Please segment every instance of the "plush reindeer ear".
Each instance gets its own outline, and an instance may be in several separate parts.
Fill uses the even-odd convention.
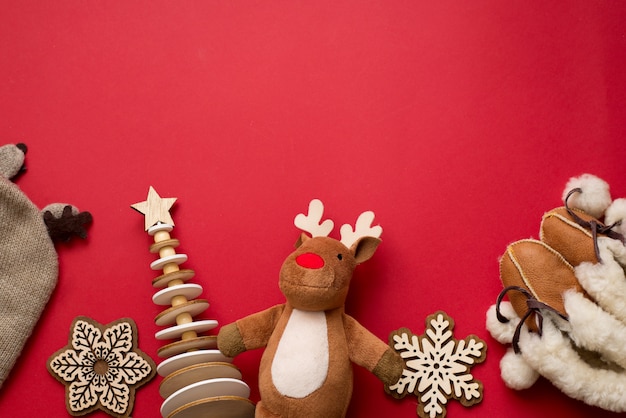
[[[295,244],[295,248],[296,248],[300,247],[303,243],[310,239],[310,238],[306,233],[302,232]]]
[[[368,260],[372,257],[381,241],[380,239],[375,237],[369,236],[365,236],[360,238],[350,247],[350,251],[353,255],[357,264],[360,264]]]
[[[349,248],[354,257],[357,265],[371,258],[381,241],[379,238],[382,233],[382,228],[380,225],[372,226],[374,218],[374,212],[367,211],[360,214],[353,229],[350,224],[343,224],[340,230],[341,236],[341,241],[345,246]]]

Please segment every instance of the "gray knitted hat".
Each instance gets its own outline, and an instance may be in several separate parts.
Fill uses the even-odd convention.
[[[52,204],[40,211],[11,180],[23,171],[26,148],[23,144],[0,146],[0,388],[17,359],[24,345],[31,333],[56,285],[58,274],[57,254],[54,245],[54,241],[67,240],[73,235],[86,236],[84,225],[92,221],[89,212],[80,212],[70,205]]]

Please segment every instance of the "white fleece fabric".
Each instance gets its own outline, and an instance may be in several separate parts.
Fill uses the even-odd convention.
[[[521,390],[529,388],[536,382],[540,375],[525,359],[524,356],[515,354],[513,348],[509,347],[506,353],[500,361],[501,376],[506,385],[511,388],[517,390]]]
[[[612,314],[621,321],[626,322],[626,277],[622,266],[620,262],[626,261],[626,249],[619,241],[607,238],[598,238],[598,245],[602,263],[582,263],[575,268],[575,274],[580,284],[589,294],[603,309]]]
[[[522,351],[522,355],[528,364],[546,378],[567,395],[591,405],[615,412],[626,412],[626,397],[622,394],[626,393],[626,371],[616,372],[592,367],[583,360],[573,348],[570,340],[557,329],[551,321],[544,321],[542,336],[527,332],[522,332],[519,343]]]
[[[614,231],[626,236],[626,199],[622,198],[618,198],[613,201],[610,206],[606,209],[605,214],[604,220],[606,225],[612,225],[617,222],[621,222],[613,228]]]
[[[622,368],[626,368],[626,325],[578,292],[569,291],[564,294],[565,309],[568,313],[571,331],[569,335],[577,346],[599,353],[606,359],[616,363]]]
[[[505,323],[500,322],[497,318],[496,311],[496,305],[494,304],[488,309],[486,316],[486,327],[489,331],[494,339],[503,344],[508,344],[512,342],[513,337],[517,323],[519,322],[519,318],[515,321],[511,320]],[[517,317],[511,303],[507,301],[503,301],[500,305],[500,311],[503,316],[510,319]]]
[[[572,194],[568,201],[568,207],[580,209],[594,217],[598,218],[602,217],[603,213],[612,202],[608,183],[600,178],[590,174],[583,174],[579,176],[570,178],[565,187],[562,197],[564,201],[569,192],[576,188],[580,188],[583,192]]]
[[[616,412],[626,412],[626,399],[623,395],[626,391],[626,371],[619,372],[592,367],[581,358],[574,348],[570,339],[546,316],[543,325],[542,336],[529,332],[526,326],[522,326],[519,343],[521,354],[516,355],[510,347],[500,363],[502,377],[507,386],[519,390],[532,386],[540,375],[547,379],[567,395],[593,406]],[[520,318],[516,316],[510,321],[517,324]],[[495,315],[496,310],[489,310]]]

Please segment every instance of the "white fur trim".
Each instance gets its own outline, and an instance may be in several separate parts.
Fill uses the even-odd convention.
[[[612,255],[613,259],[623,267],[626,266],[626,247],[621,241],[605,237],[598,237],[598,244],[601,256],[604,254],[603,251],[610,251],[611,254],[607,255]]]
[[[590,405],[617,412],[626,412],[626,397],[622,395],[626,392],[626,372],[620,373],[608,370],[595,368],[584,362],[572,347],[570,340],[559,331],[551,321],[545,320],[543,326],[543,336],[523,331],[520,336],[520,347],[525,361],[567,395],[573,398],[578,399]]]
[[[575,274],[580,284],[589,294],[603,309],[612,314],[620,320],[626,323],[626,277],[623,269],[617,260],[621,260],[626,258],[626,249],[619,241],[608,238],[598,238],[598,245],[603,263],[592,263],[586,262],[581,264],[575,268]]]
[[[271,375],[275,387],[282,395],[294,398],[304,398],[322,386],[327,377],[329,365],[329,348],[326,317],[324,311],[303,311],[294,309],[291,314],[286,327],[280,340],[271,367]]]
[[[570,178],[565,187],[562,197],[563,201],[571,189],[582,188],[582,193],[576,193],[571,196],[568,201],[568,206],[572,208],[578,208],[595,217],[600,218],[611,203],[611,198],[608,183],[596,176],[589,174],[583,174],[580,176]]]
[[[576,345],[601,354],[605,358],[621,366],[626,367],[626,331],[626,326],[580,293],[568,290],[564,295],[564,305],[569,317],[571,327],[570,336]]]
[[[512,341],[516,326],[520,319],[514,310],[510,302],[504,300],[500,305],[500,311],[502,315],[509,319],[509,322],[505,323],[500,322],[497,318],[496,311],[496,304],[492,305],[488,310],[486,316],[486,327],[494,339],[503,344],[511,343]]]
[[[501,376],[506,385],[511,388],[517,390],[522,390],[531,387],[537,380],[540,375],[537,371],[532,368],[526,361],[522,355],[517,355],[511,347],[503,357],[500,362]]]
[[[622,198],[614,200],[611,204],[606,210],[605,215],[605,225],[611,225],[616,222],[621,221],[620,225],[613,228],[616,232],[626,236],[626,199]]]

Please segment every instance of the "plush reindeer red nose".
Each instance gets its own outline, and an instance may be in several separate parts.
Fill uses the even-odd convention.
[[[322,257],[314,253],[304,253],[297,256],[295,260],[298,265],[305,268],[314,269],[318,269],[324,267],[324,261]]]

